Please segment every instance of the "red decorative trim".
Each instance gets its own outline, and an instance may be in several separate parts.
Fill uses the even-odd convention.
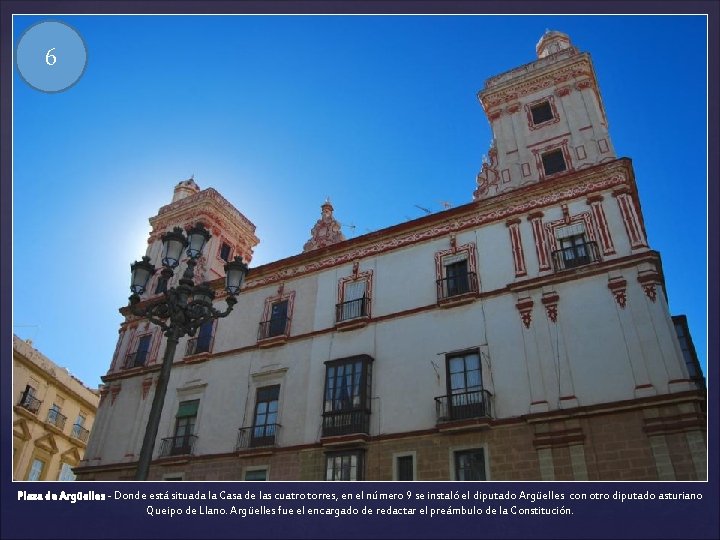
[[[120,384],[113,384],[115,385],[111,385],[110,390],[111,400],[111,404],[114,404],[115,401],[122,388]]]
[[[556,123],[560,120],[556,105],[555,104],[554,96],[547,96],[529,103],[525,105],[528,127],[531,131],[539,129]],[[547,121],[536,124],[533,121],[531,108],[535,106],[543,103],[548,102],[551,108],[553,117]]]
[[[548,237],[551,238],[550,242],[555,250],[559,250],[561,246],[556,234],[556,229],[568,225],[576,223],[583,223],[586,232],[590,241],[596,241],[596,237],[595,228],[592,222],[590,212],[583,212],[570,216],[567,205],[563,205],[563,218],[549,222],[544,224]]]
[[[550,256],[548,250],[547,241],[542,222],[542,212],[536,212],[529,215],[528,218],[531,222],[532,230],[535,243],[535,249],[539,264],[539,271],[547,271],[551,270]]]
[[[559,295],[553,291],[554,292],[543,293],[541,300],[546,309],[546,313],[549,319],[554,323],[556,323],[558,314],[557,306],[559,299]]]
[[[533,299],[527,298],[519,300],[516,304],[516,307],[520,313],[521,320],[525,327],[529,329],[532,319],[532,309],[534,304]]]
[[[560,87],[556,89],[555,93],[558,97],[562,97],[567,96],[571,92],[572,88],[571,86],[563,86],[565,87]]]
[[[588,198],[588,203],[591,207],[592,212],[599,231],[600,242],[603,254],[604,256],[613,255],[616,253],[602,204],[602,195],[597,195]]]
[[[566,174],[573,171],[573,165],[569,149],[568,147],[569,139],[566,138],[557,143],[550,144],[542,148],[532,150],[535,159],[540,181]],[[558,150],[559,148],[562,152],[565,161],[566,169],[551,175],[546,175],[545,172],[542,161],[542,155],[554,150]]]
[[[586,89],[594,87],[593,86],[593,82],[590,80],[583,80],[576,83],[575,86],[578,90],[582,90]]]
[[[439,251],[435,253],[435,258],[436,280],[440,280],[443,279],[443,258],[452,255],[460,254],[464,252],[467,253],[468,267],[468,272],[477,274],[477,264],[476,249],[474,241],[460,246],[451,247],[451,249]]]
[[[506,113],[510,114],[514,114],[520,110],[520,103],[516,102],[509,105],[506,109]]]
[[[499,110],[491,113],[488,113],[488,119],[489,119],[491,123],[498,119],[502,116],[502,112],[503,111]]]
[[[641,232],[641,229],[632,199],[628,193],[623,191],[616,191],[612,194],[615,196],[619,206],[625,228],[629,238],[632,249],[647,247],[646,243]]]
[[[660,282],[660,277],[657,271],[653,270],[649,270],[639,273],[638,278],[637,278],[643,289],[646,295],[652,302],[656,302],[657,298],[657,286]]]
[[[521,167],[522,169],[522,173],[523,177],[527,177],[532,175],[531,174],[530,164],[525,162],[526,163],[522,163]]]
[[[287,311],[287,316],[288,320],[285,334],[259,341],[258,344],[266,346],[286,341],[291,332],[291,327],[295,296],[295,290],[284,294],[284,282],[278,288],[278,293],[265,299],[263,315],[261,321],[262,322],[270,320],[270,316],[273,304],[279,302],[287,300],[288,304]]]
[[[355,272],[355,268],[353,268],[353,275],[351,276],[340,278],[338,282],[338,295],[337,293],[338,303],[343,303],[345,300],[345,288],[346,284],[361,281],[365,281],[366,283],[365,294],[368,299],[372,299],[373,295],[373,271],[372,269],[362,272]],[[372,301],[367,304],[367,318],[371,318],[371,311]]]
[[[147,378],[142,381],[142,399],[145,400],[148,394],[150,388],[153,384],[153,378],[151,377],[152,378]]]
[[[623,309],[625,308],[626,304],[626,289],[627,281],[621,277],[610,278],[608,283],[608,287],[612,293],[618,305]]]
[[[575,150],[576,156],[578,160],[584,160],[588,157],[585,150],[584,145],[580,145],[575,148]]]
[[[609,150],[609,146],[607,140],[603,138],[598,141],[598,146],[601,153],[607,153]]]
[[[511,181],[510,170],[508,169],[503,169],[501,172],[502,182],[504,183],[508,183]]]
[[[509,231],[512,251],[515,274],[516,277],[521,277],[527,275],[527,272],[524,259],[524,254],[519,225],[521,220],[517,218],[506,223]]]

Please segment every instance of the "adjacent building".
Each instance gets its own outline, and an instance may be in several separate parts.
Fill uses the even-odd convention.
[[[94,420],[99,400],[98,392],[87,387],[65,369],[57,365],[33,347],[31,342],[13,336],[13,479],[18,480],[58,480],[65,481],[76,480],[73,470],[82,460]]]
[[[150,479],[195,480],[696,480],[706,479],[705,390],[685,320],[670,316],[660,255],[649,246],[631,160],[616,155],[590,55],[578,50],[562,32],[546,32],[538,42],[535,61],[488,79],[478,96],[495,136],[470,203],[351,239],[345,239],[328,200],[301,254],[252,268],[233,312],[179,343],[155,448]],[[103,390],[97,422],[78,476],[87,480],[132,479],[166,342],[157,327],[123,310],[125,317]],[[237,254],[249,263],[258,240],[252,224],[216,191],[189,180],[176,186],[173,199],[152,218],[147,256],[160,267],[161,235],[175,226],[190,227],[200,220],[214,234],[196,269],[196,281],[211,281],[222,305],[222,264]],[[171,285],[157,273],[142,301],[151,303]]]

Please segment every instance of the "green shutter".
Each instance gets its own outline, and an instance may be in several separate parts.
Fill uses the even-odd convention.
[[[199,399],[196,400],[186,401],[180,403],[176,417],[189,417],[196,416],[199,404]]]

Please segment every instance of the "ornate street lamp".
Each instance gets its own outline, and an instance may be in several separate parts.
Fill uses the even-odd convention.
[[[161,299],[140,307],[140,296],[145,290],[149,280],[156,270],[147,256],[131,265],[131,295],[129,299],[129,309],[133,315],[147,319],[160,327],[167,338],[167,344],[154,396],[136,471],[135,480],[147,480],[172,365],[177,345],[180,338],[186,335],[191,336],[206,322],[227,316],[237,302],[236,296],[239,292],[248,267],[239,256],[225,265],[226,278],[227,308],[221,312],[213,307],[214,291],[206,284],[194,284],[194,269],[205,245],[211,236],[201,222],[187,231],[187,236],[179,226],[162,236],[163,247],[161,275],[168,281],[172,278],[185,248],[189,258],[186,268],[177,286],[166,290]]]

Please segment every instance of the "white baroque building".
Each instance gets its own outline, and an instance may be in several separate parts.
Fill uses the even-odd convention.
[[[660,480],[706,478],[705,390],[684,318],[670,317],[659,254],[648,245],[631,160],[616,156],[590,56],[577,50],[563,32],[547,32],[537,44],[537,60],[489,79],[477,96],[492,126],[494,140],[470,203],[346,241],[327,201],[303,253],[250,269],[234,312],[179,343],[166,398],[150,478],[196,480]],[[126,312],[104,387],[97,418],[78,477],[85,480],[132,479],[166,342],[157,327]],[[222,305],[223,263],[238,254],[249,264],[257,241],[252,224],[213,188],[202,190],[191,179],[176,186],[173,201],[153,217],[147,256],[160,267],[160,235],[176,226],[189,227],[201,221],[213,235],[196,270],[197,281],[211,281]],[[162,283],[158,272],[144,298],[145,303],[175,283]]]

